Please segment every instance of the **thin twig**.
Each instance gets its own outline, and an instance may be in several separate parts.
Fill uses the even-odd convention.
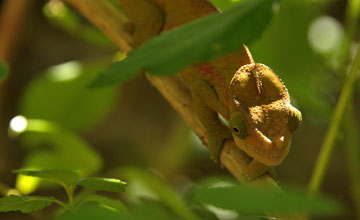
[[[349,75],[345,82],[338,101],[329,127],[326,134],[316,165],[310,181],[309,187],[308,189],[310,193],[317,193],[323,181],[330,159],[334,146],[335,139],[336,139],[339,128],[339,126],[349,99],[352,93],[360,62],[360,46],[358,46],[356,56],[354,61],[351,67]]]

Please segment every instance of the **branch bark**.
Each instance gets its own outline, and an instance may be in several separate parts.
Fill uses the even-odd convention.
[[[121,27],[126,27],[126,22],[120,12],[120,11],[109,9],[110,5],[106,4],[106,1],[90,0],[65,0],[66,2],[75,7],[90,21],[106,34],[110,38],[116,43],[120,50],[127,52],[133,49],[131,46],[131,39],[129,39],[129,34],[122,30],[113,31]],[[191,98],[189,90],[179,77],[175,75],[175,76],[158,77],[147,75],[148,80],[152,83],[181,116],[199,137],[206,146],[208,137],[206,131],[202,125],[194,112]],[[223,146],[220,158],[221,163],[236,179],[245,184],[253,184],[264,185],[280,189],[280,187],[274,179],[268,175],[264,175],[251,182],[244,182],[242,175],[244,171],[251,159],[248,155],[239,149],[235,144],[233,140],[227,140]],[[281,217],[281,219],[295,220],[306,220],[307,218],[301,215],[294,217]]]
[[[8,124],[13,113],[14,95],[10,90],[10,81],[15,79],[14,74],[11,73],[12,67],[16,61],[16,56],[23,38],[23,30],[27,23],[28,19],[28,15],[36,0],[7,0],[3,2],[0,14],[0,60],[4,60],[7,64],[8,69],[8,73],[6,77],[0,81],[0,176],[3,182],[9,184],[14,181],[14,175],[10,175],[12,169],[19,166],[19,160],[15,159],[17,152],[17,148],[13,147],[14,143],[10,141],[7,132]]]
[[[108,1],[90,0],[71,0],[66,2],[70,4],[75,8],[96,26],[112,40],[121,50],[125,52],[129,52],[133,49],[131,45],[132,43],[132,39],[126,29],[127,18],[117,10],[118,9]]]

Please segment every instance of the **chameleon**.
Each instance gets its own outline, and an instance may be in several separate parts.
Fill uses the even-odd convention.
[[[207,132],[208,138],[207,144],[212,160],[218,161],[224,140],[232,138],[237,146],[253,159],[243,173],[245,179],[250,180],[254,179],[269,171],[270,167],[279,165],[288,154],[293,133],[299,126],[302,120],[301,112],[291,105],[288,91],[285,85],[272,69],[263,64],[255,63],[248,48],[244,45],[240,50],[225,55],[206,62],[197,63],[185,68],[178,73],[190,92],[194,111]],[[163,32],[212,13],[216,13],[217,9],[206,0],[118,0],[129,19],[128,31],[132,34],[134,47],[138,47],[149,39]],[[219,115],[227,121],[227,125],[222,122]]]

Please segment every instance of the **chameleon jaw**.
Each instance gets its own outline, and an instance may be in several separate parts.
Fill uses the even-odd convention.
[[[270,139],[263,139],[263,141],[256,143],[258,144],[252,143],[251,137],[250,137],[243,139],[240,138],[234,135],[233,136],[234,140],[237,146],[247,154],[251,157],[263,164],[270,166],[276,166],[280,164],[282,162],[289,152],[290,148],[290,141],[291,137],[281,137],[281,139],[285,139],[284,144],[281,148],[282,149],[272,150],[274,148],[273,144]],[[267,150],[262,150],[264,149],[269,149]]]

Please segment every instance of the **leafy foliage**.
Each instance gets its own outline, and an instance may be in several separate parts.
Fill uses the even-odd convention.
[[[15,211],[20,211],[24,213],[27,213],[39,210],[44,208],[52,204],[55,200],[53,197],[33,196],[20,196],[12,195],[9,197],[0,198],[0,212]]]
[[[161,180],[156,176],[150,173],[135,167],[126,167],[128,168],[123,168],[116,171],[115,172],[130,179],[134,181],[138,181],[139,182],[156,195],[156,197],[171,209],[175,213],[185,219],[198,219],[198,217],[192,212],[188,210],[184,202],[178,194]]]
[[[114,209],[118,211],[127,211],[121,201],[115,200],[104,196],[93,194],[87,195],[82,199],[78,200],[74,204],[74,193],[77,184],[83,186],[93,189],[114,192],[121,192],[125,191],[126,183],[117,179],[97,178],[80,178],[76,172],[65,170],[15,170],[14,173],[29,176],[36,177],[54,182],[63,186],[69,198],[69,205],[66,205],[62,202],[52,197],[24,196],[13,196],[2,198],[0,200],[0,212],[3,212],[19,210],[23,212],[30,212],[38,210],[50,205],[55,202],[63,206],[59,211],[59,213],[64,213],[75,208],[75,204],[77,208],[91,202],[95,202],[102,206]]]
[[[21,138],[29,147],[30,152],[25,159],[23,167],[27,169],[49,169],[72,170],[76,170],[83,175],[90,175],[98,171],[101,167],[103,162],[101,157],[81,137],[67,130],[63,129],[55,124],[48,121],[31,119],[27,119],[27,126],[25,131],[23,131]],[[21,192],[27,194],[33,192],[37,187],[39,183],[39,180],[33,181],[33,185],[26,183],[27,179],[21,176],[17,180],[17,186]],[[51,147],[46,148],[40,147],[44,145]]]
[[[156,200],[142,198],[142,203],[138,204],[136,207],[135,206],[131,212],[134,217],[134,219],[138,219],[140,220],[144,219],[149,220],[165,220],[172,219],[176,220],[185,219],[187,218],[181,217],[180,217],[170,210],[168,208],[163,202]]]
[[[52,181],[63,186],[69,186],[73,184],[77,181],[79,177],[78,174],[72,171],[64,170],[58,170],[53,169],[49,170],[40,170],[36,171],[30,170],[15,170],[14,173],[15,173],[28,176],[38,177],[47,180]]]
[[[208,60],[224,54],[238,49],[244,44],[248,44],[258,38],[269,23],[272,16],[272,6],[275,0],[251,0],[244,2],[224,11],[224,13],[217,13],[197,20],[172,30],[163,33],[144,44],[141,48],[131,53],[124,61],[115,63],[108,69],[100,74],[98,78],[92,83],[92,87],[104,86],[118,82],[123,82],[132,78],[140,70],[147,70],[154,75],[161,75],[173,73],[192,63]]]
[[[104,178],[94,177],[90,177],[88,178],[82,178],[78,180],[76,184],[82,186],[93,189],[102,191],[115,192],[123,192],[125,191],[126,183],[120,180],[116,179]]]
[[[57,220],[77,220],[81,219],[94,220],[100,220],[98,219],[105,220],[112,220],[116,219],[129,220],[133,220],[130,216],[129,214],[121,212],[116,212],[107,208],[102,207],[98,206],[90,205],[89,206],[85,206],[71,213],[67,213],[57,218]]]
[[[126,209],[125,205],[119,200],[112,199],[108,197],[100,195],[92,194],[87,196],[76,206],[81,206],[87,203],[92,202],[97,202],[98,204],[112,208],[118,211],[125,211]]]
[[[238,185],[223,187],[205,187],[198,190],[194,193],[193,200],[204,204],[208,204],[225,209],[236,210],[239,214],[256,215],[267,213],[290,214],[301,212],[318,215],[332,215],[341,213],[343,211],[343,207],[338,203],[326,197],[316,196],[318,197],[309,196],[304,193],[288,190],[284,192],[277,189],[254,187],[248,187],[236,184]]]

